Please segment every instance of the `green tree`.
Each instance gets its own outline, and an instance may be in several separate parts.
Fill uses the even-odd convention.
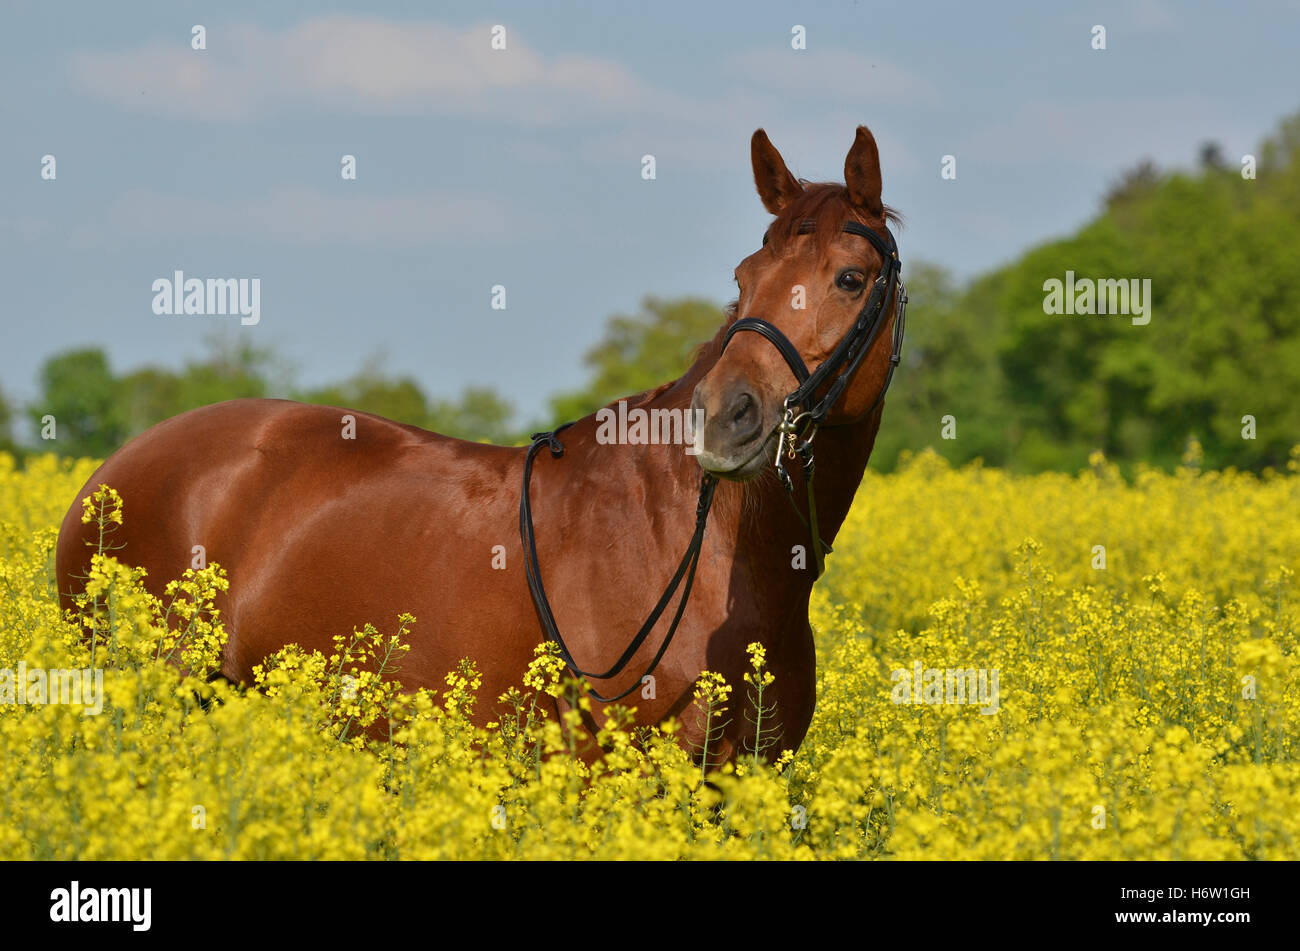
[[[269,396],[271,389],[270,380],[282,374],[280,360],[271,348],[254,346],[246,336],[214,335],[207,338],[207,352],[202,359],[188,363],[181,377],[178,413],[230,399]]]
[[[271,391],[271,380],[285,376],[281,362],[272,350],[255,346],[246,339],[215,334],[206,338],[204,355],[198,359],[189,361],[180,372],[152,366],[143,367],[121,377],[118,383],[120,411],[126,423],[128,436],[134,436],[161,421],[199,407],[236,398],[268,396]]]
[[[510,445],[523,442],[526,435],[515,431],[510,424],[514,414],[512,405],[489,388],[468,386],[455,401],[439,400],[431,405],[425,428],[459,438],[502,445]]]
[[[56,440],[43,445],[67,455],[103,457],[115,450],[125,440],[126,424],[119,399],[119,388],[103,351],[97,348],[86,348],[55,355],[46,360],[40,372],[40,396],[27,409],[37,433],[42,431],[44,417],[54,417]]]
[[[643,300],[640,312],[634,315],[616,315],[610,318],[600,341],[584,355],[583,363],[593,372],[590,381],[582,389],[561,394],[551,399],[551,414],[555,424],[583,417],[622,397],[646,391],[680,376],[690,365],[699,347],[713,337],[725,318],[717,303],[694,297],[670,300],[649,296]]]
[[[871,458],[871,466],[885,471],[894,468],[902,452],[933,448],[954,463],[1000,456],[1004,435],[1001,408],[1005,399],[1004,384],[997,359],[996,344],[978,318],[979,308],[970,306],[968,298],[987,295],[988,289],[980,286],[962,295],[949,274],[937,266],[924,263],[909,263],[904,270],[909,299],[902,359],[885,400],[885,414]],[[941,439],[942,420],[953,415],[958,439]]]
[[[457,399],[429,400],[416,381],[408,377],[392,378],[383,369],[383,357],[372,357],[357,374],[341,383],[297,393],[295,398],[308,402],[339,406],[371,413],[443,434],[472,441],[511,444],[519,441],[519,434],[512,429],[513,406],[492,390],[484,387],[467,387]]]
[[[1001,461],[1024,469],[1077,468],[1095,447],[1120,460],[1176,466],[1190,437],[1202,441],[1207,466],[1259,467],[1284,463],[1290,445],[1300,440],[1300,406],[1292,396],[1300,387],[1300,271],[1295,265],[1300,236],[1300,127],[1290,119],[1277,137],[1262,145],[1258,180],[1246,179],[1210,154],[1196,173],[1169,173],[1110,203],[1104,213],[1073,237],[1034,249],[984,282],[995,293],[981,306],[973,293],[962,304],[980,308],[982,321],[998,338],[998,357],[1007,386],[1008,453]],[[1125,317],[1047,315],[1043,310],[1043,280],[1064,277],[1067,268],[1079,277],[1150,279],[1151,321],[1136,327]],[[1242,439],[1243,416],[1256,418],[1256,439]]]
[[[383,370],[383,357],[371,357],[352,378],[339,383],[295,393],[293,398],[306,402],[336,406],[363,411],[412,425],[424,426],[428,420],[429,407],[427,398],[418,384],[410,377],[392,378]]]

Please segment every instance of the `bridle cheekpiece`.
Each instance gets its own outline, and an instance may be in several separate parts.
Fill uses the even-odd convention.
[[[867,238],[884,260],[868,297],[854,323],[824,362],[810,372],[797,349],[779,329],[766,320],[748,316],[734,321],[721,342],[723,351],[737,332],[756,332],[772,343],[790,367],[797,381],[796,389],[784,398],[774,462],[776,471],[793,504],[793,484],[782,460],[802,459],[808,495],[808,517],[799,514],[812,536],[818,577],[824,569],[824,553],[832,550],[816,529],[812,442],[816,433],[838,401],[868,353],[883,326],[886,303],[893,297],[895,304],[892,350],[887,375],[877,396],[867,412],[850,423],[867,418],[879,408],[901,358],[907,298],[896,242],[887,227],[884,238],[860,222],[849,220],[841,231]],[[801,221],[797,234],[807,234],[815,230],[814,220]],[[814,395],[830,381],[822,397],[814,402]]]

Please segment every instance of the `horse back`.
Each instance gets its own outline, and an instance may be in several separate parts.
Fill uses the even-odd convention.
[[[429,623],[437,592],[429,572],[467,543],[445,512],[475,506],[508,538],[511,510],[498,487],[509,483],[522,455],[518,450],[468,443],[353,410],[270,399],[243,399],[203,407],[162,422],[125,444],[90,477],[65,517],[58,542],[56,571],[64,606],[83,585],[98,538],[96,525],[81,523],[82,499],[106,483],[122,495],[125,521],[107,539],[119,560],[146,568],[146,586],[160,598],[164,584],[187,569],[215,561],[227,570],[232,590],[219,601],[230,635],[224,674],[246,680],[253,662],[284,643],[328,649],[342,617],[354,623],[395,624],[396,605]]]

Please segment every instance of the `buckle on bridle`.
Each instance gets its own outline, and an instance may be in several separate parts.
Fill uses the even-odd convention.
[[[789,405],[788,396],[784,404],[783,417],[777,428],[781,435],[778,441],[775,463],[778,469],[782,469],[781,460],[783,449],[787,458],[792,460],[796,457],[797,445],[802,438],[804,447],[809,446],[816,431],[816,425],[812,421],[812,413],[808,411],[796,414],[796,410]],[[800,446],[799,451],[805,451]]]

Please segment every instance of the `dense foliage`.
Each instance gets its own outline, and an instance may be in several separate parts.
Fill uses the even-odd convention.
[[[1207,465],[1258,469],[1284,463],[1300,429],[1300,406],[1293,397],[1300,384],[1300,114],[1257,150],[1256,178],[1243,177],[1241,167],[1224,167],[1210,148],[1198,173],[1159,174],[1144,164],[1109,194],[1104,212],[1073,236],[1042,245],[959,291],[938,270],[914,268],[907,272],[912,299],[906,360],[891,397],[873,465],[889,469],[900,451],[930,445],[955,463],[974,459],[1026,471],[1077,469],[1095,448],[1127,466],[1140,462],[1173,468],[1191,438],[1202,443]],[[1126,316],[1044,314],[1045,281],[1065,278],[1067,270],[1088,279],[1150,279],[1151,321],[1137,326]],[[949,413],[956,418],[956,440],[940,439],[940,419]],[[1255,438],[1243,438],[1243,416],[1254,417]]]

